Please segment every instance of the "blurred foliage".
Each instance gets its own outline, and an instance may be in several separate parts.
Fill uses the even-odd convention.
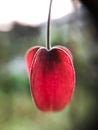
[[[21,65],[19,61],[13,62],[18,57],[22,57],[23,61],[22,61],[25,65],[24,56],[27,50],[31,47],[37,45],[45,46],[45,27],[34,28],[26,27],[19,25],[15,24],[14,29],[9,32],[0,32],[0,130],[51,130],[97,130],[97,105],[98,75],[98,46],[92,34],[88,29],[90,30],[90,27],[80,30],[77,25],[73,25],[70,27],[67,25],[54,26],[52,33],[52,45],[62,45],[68,47],[72,51],[74,62],[76,74],[76,81],[75,90],[71,102],[63,111],[56,113],[44,113],[39,111],[35,106],[30,94],[29,81],[25,70],[22,65],[22,69],[20,72],[18,69]],[[17,67],[16,62],[18,65]]]

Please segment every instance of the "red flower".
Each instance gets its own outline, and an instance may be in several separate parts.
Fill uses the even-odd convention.
[[[50,0],[49,13],[48,17],[47,30],[47,49],[44,47],[37,46],[29,50],[26,55],[26,60],[27,70],[30,80],[31,94],[33,97],[36,105],[40,110],[45,111],[58,111],[62,109],[70,102],[74,88],[75,78],[75,74],[73,65],[72,56],[71,52],[66,48],[62,46],[56,46],[52,48],[50,48],[50,38],[49,40],[50,32],[50,18],[51,10],[52,0]]]
[[[33,97],[36,105],[40,110],[45,111],[58,111],[62,109],[70,102],[74,88],[75,80],[75,74],[73,65],[72,56],[71,52],[66,48],[62,46],[56,46],[48,50],[46,48],[37,46],[39,47],[36,47],[32,48],[27,52],[26,56],[26,60],[27,70],[30,80],[31,94]]]

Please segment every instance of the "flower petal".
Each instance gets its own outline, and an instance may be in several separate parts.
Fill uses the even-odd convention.
[[[75,74],[74,69],[71,58],[69,57],[69,53],[67,50],[65,54],[65,50],[57,47],[54,48],[48,51],[47,49],[43,48],[42,48],[37,51],[35,59],[31,67],[30,81],[31,89],[31,93],[34,98],[35,103],[38,108],[43,111],[58,111],[62,109],[70,102],[74,88],[75,78]]]
[[[35,54],[40,47],[41,46],[35,46],[37,47],[30,48],[27,52],[25,56],[26,62],[26,67],[28,75],[30,75],[30,71],[33,59],[35,55]]]

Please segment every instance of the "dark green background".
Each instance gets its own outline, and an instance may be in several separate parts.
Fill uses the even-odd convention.
[[[74,64],[76,73],[76,79],[75,90],[72,99],[70,103],[63,111],[56,113],[44,113],[39,111],[34,104],[31,97],[30,93],[29,84],[29,80],[26,73],[25,64],[25,59],[24,57],[27,50],[31,47],[37,45],[45,46],[46,29],[44,25],[37,27],[32,28],[23,26],[15,23],[13,30],[6,32],[0,32],[0,130],[97,130],[97,106],[98,76],[98,50],[97,39],[96,39],[93,31],[94,27],[90,25],[84,23],[82,27],[78,26],[76,22],[70,24],[59,24],[59,26],[54,24],[53,25],[51,36],[52,42],[52,46],[57,45],[62,45],[68,47],[72,51]]]

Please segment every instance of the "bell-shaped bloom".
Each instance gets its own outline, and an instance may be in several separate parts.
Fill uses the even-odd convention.
[[[66,48],[62,46],[56,46],[48,50],[46,48],[38,46],[35,47],[30,49],[26,54],[26,61],[27,71],[30,81],[31,94],[38,109],[39,109],[42,111],[58,111],[63,109],[70,101],[73,93],[75,81],[75,73],[73,64],[73,60],[71,52]]]

